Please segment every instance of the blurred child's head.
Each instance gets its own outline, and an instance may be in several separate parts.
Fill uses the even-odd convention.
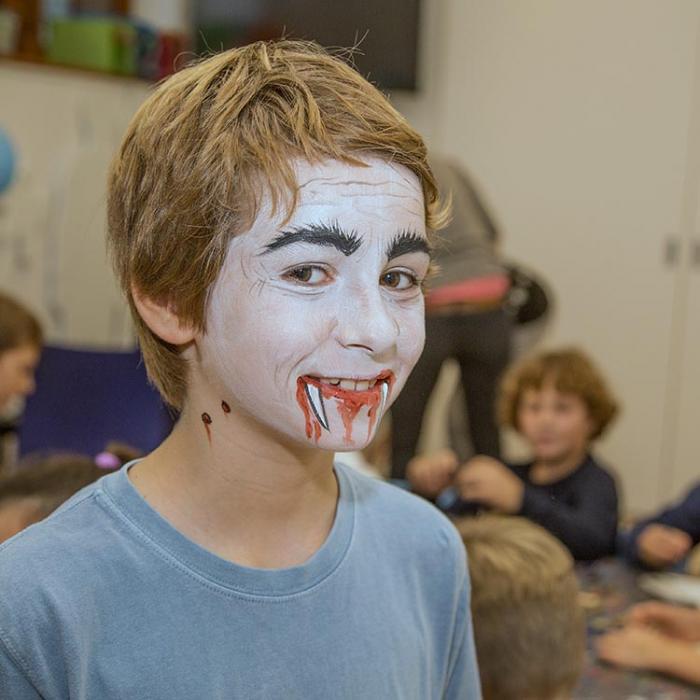
[[[106,469],[98,467],[93,459],[83,455],[61,454],[27,461],[19,471],[11,475],[0,478],[0,543],[32,524],[45,518],[76,492],[107,473]]]
[[[423,195],[422,214],[428,227],[438,227],[446,218],[421,138],[379,92],[346,63],[309,41],[257,42],[219,54],[180,71],[162,84],[141,108],[133,120],[111,170],[109,190],[109,241],[114,265],[132,308],[148,373],[169,404],[181,409],[187,392],[188,361],[183,357],[183,346],[160,338],[141,318],[133,294],[167,305],[179,322],[203,331],[212,288],[219,276],[232,238],[249,230],[261,209],[269,204],[272,213],[293,214],[299,195],[296,166],[301,162],[314,165],[332,161],[359,166],[372,157],[406,168],[416,177]]]
[[[562,544],[544,529],[523,518],[507,516],[484,515],[460,520],[456,523],[467,549],[472,590],[471,605],[478,662],[484,700],[552,700],[569,697],[580,675],[585,647],[585,623],[578,601],[578,587],[571,556]]]
[[[538,354],[519,363],[507,374],[503,382],[500,403],[501,420],[504,424],[517,430],[530,445],[536,459],[551,462],[560,461],[570,455],[586,451],[590,442],[601,436],[613,421],[618,411],[618,405],[600,372],[584,353],[576,349],[565,349]]]
[[[43,338],[40,324],[31,312],[7,295],[0,293],[0,414],[13,399],[25,397],[35,391],[34,374],[39,359]]]

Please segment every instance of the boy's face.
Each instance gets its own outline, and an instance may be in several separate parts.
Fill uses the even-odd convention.
[[[212,420],[250,419],[294,440],[332,450],[359,449],[370,441],[384,412],[397,395],[422,351],[424,336],[424,312],[421,286],[429,267],[422,189],[416,176],[406,168],[377,159],[367,159],[368,167],[351,166],[334,160],[314,165],[304,162],[297,163],[298,205],[290,221],[283,222],[284,214],[270,218],[269,207],[264,205],[250,230],[232,240],[223,269],[213,289],[207,316],[207,333],[198,340],[203,377],[215,393],[217,404],[204,409]]]
[[[545,383],[541,389],[528,388],[524,391],[519,403],[518,412],[518,426],[521,433],[530,446],[535,459],[547,463],[562,462],[568,458],[586,452],[593,426],[586,404],[580,397],[574,394],[560,392],[550,383]]]
[[[40,355],[40,349],[31,344],[24,344],[0,353],[0,411],[7,408],[9,403],[14,399],[25,397],[35,391],[35,381],[34,376]]]

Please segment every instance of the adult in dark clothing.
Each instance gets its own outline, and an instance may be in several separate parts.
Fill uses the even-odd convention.
[[[616,485],[612,475],[591,456],[592,442],[604,432],[617,413],[617,406],[602,377],[587,357],[577,349],[541,353],[516,367],[504,384],[501,400],[501,416],[504,423],[516,429],[529,445],[534,459],[523,465],[509,465],[487,456],[476,456],[460,467],[455,456],[445,452],[413,460],[409,465],[407,474],[413,489],[429,497],[437,497],[437,504],[449,513],[458,514],[488,510],[526,517],[546,528],[566,545],[576,560],[591,560],[614,553],[617,529],[618,501]]]
[[[424,352],[392,408],[392,478],[404,478],[406,466],[416,453],[424,412],[444,362],[455,358],[460,368],[471,442],[475,453],[500,457],[500,439],[495,407],[498,382],[510,359],[512,338],[512,316],[504,305],[510,285],[509,271],[497,253],[498,230],[465,171],[454,163],[436,159],[431,164],[442,192],[452,196],[453,216],[451,223],[440,232],[440,242],[434,254],[439,272],[431,281],[430,290],[426,297],[426,339]]]
[[[640,522],[626,536],[621,552],[631,563],[654,568],[666,568],[678,563],[686,556],[692,547],[700,542],[700,484],[698,484],[679,502]]]

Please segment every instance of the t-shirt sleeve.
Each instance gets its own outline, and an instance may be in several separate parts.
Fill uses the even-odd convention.
[[[461,590],[454,635],[452,645],[446,690],[443,696],[445,700],[478,700],[482,697],[481,693],[470,609],[470,588],[469,579],[467,574]]]
[[[21,671],[9,653],[4,641],[0,634],[0,697],[15,700],[44,700],[44,696],[40,694],[28,679],[26,675]]]
[[[576,505],[572,506],[552,498],[548,494],[525,483],[522,506],[519,514],[539,524],[548,530],[565,544],[576,560],[590,560],[614,554],[618,514],[618,502],[616,486],[612,476],[600,468],[596,468],[576,482]]]
[[[634,563],[640,564],[638,548],[638,540],[641,533],[647,526],[653,523],[675,528],[687,533],[692,539],[694,544],[700,543],[700,483],[692,489],[682,501],[639,523],[633,528],[627,537],[623,552],[627,559]]]

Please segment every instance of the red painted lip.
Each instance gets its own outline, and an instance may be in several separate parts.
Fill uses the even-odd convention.
[[[300,376],[297,380],[297,400],[304,414],[306,425],[306,434],[309,439],[313,438],[318,444],[322,428],[329,430],[324,400],[334,399],[337,410],[342,420],[345,430],[344,440],[347,445],[352,445],[352,425],[360,410],[366,408],[368,412],[368,440],[371,435],[379,407],[384,408],[395,380],[394,372],[385,370],[376,375],[376,382],[373,387],[365,390],[343,389],[338,386],[322,382],[316,377],[309,375]]]
[[[369,377],[349,376],[327,375],[336,378],[354,381],[371,381],[373,380],[377,382],[384,381],[394,381],[394,373],[390,370],[384,370],[376,375]],[[319,386],[323,384],[328,385],[320,381],[320,375],[304,375],[302,378],[312,384]]]
[[[353,378],[352,381],[368,381],[375,380],[375,385],[365,390],[346,389],[339,386],[322,382],[319,378],[311,375],[302,376],[302,380],[323,390],[324,395],[327,399],[331,396],[341,397],[351,395],[360,395],[370,393],[378,390],[381,382],[386,382],[389,386],[390,391],[395,381],[395,374],[390,370],[384,370],[370,379],[357,379]],[[342,379],[351,379],[348,377],[342,377]]]

